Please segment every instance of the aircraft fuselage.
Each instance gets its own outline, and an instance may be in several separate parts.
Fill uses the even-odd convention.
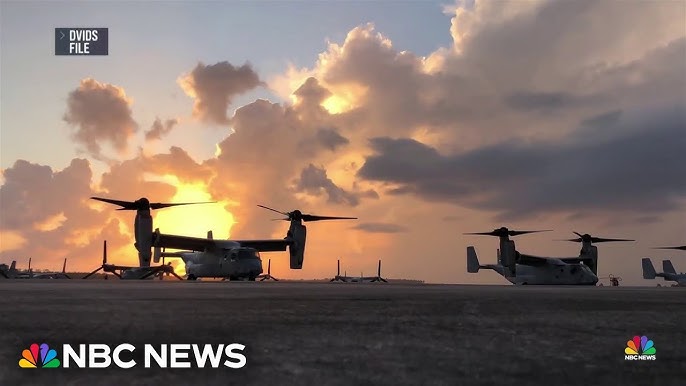
[[[186,273],[189,279],[204,277],[239,279],[245,278],[251,280],[253,280],[263,272],[262,263],[259,253],[254,248],[249,248],[237,247],[239,248],[219,249],[215,251],[201,252],[194,252],[180,253],[186,265]]]
[[[567,264],[563,263],[559,265],[549,264],[535,266],[520,264],[516,264],[516,276],[506,277],[506,279],[514,284],[529,285],[594,285],[598,282],[598,278],[585,264]]]

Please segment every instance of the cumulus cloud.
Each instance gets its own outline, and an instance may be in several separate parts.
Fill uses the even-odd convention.
[[[145,139],[148,140],[162,139],[162,137],[168,134],[178,123],[178,119],[169,119],[163,122],[158,118],[156,118],[152,126],[149,130],[145,132]]]
[[[173,175],[181,181],[190,183],[205,182],[211,179],[214,175],[214,171],[205,165],[197,162],[183,149],[173,145],[166,154],[162,153],[147,157],[141,156],[142,170],[148,172],[158,175]]]
[[[84,197],[90,193],[90,182],[92,173],[88,161],[84,159],[74,159],[68,167],[60,171],[55,171],[49,166],[36,164],[23,160],[16,161],[14,165],[4,171],[5,182],[0,188],[0,200],[3,204],[3,213],[0,217],[0,229],[17,230],[32,228],[33,224],[42,222],[61,213],[81,212],[81,205]]]
[[[92,172],[88,161],[84,159],[73,159],[69,166],[61,170],[54,170],[49,166],[36,164],[23,160],[16,161],[14,165],[3,172],[5,180],[0,189],[0,200],[3,210],[0,220],[0,233],[20,234],[24,239],[35,241],[26,243],[20,250],[9,246],[3,246],[2,259],[18,259],[17,253],[30,257],[41,257],[41,268],[56,267],[64,257],[70,257],[73,264],[75,256],[79,262],[100,255],[98,244],[105,238],[109,240],[113,249],[130,243],[127,236],[120,233],[117,219],[112,218],[107,214],[91,209],[85,201],[94,193],[91,187]]]
[[[629,114],[629,118],[605,129],[606,133],[596,137],[597,126],[577,131],[560,142],[508,142],[453,155],[443,155],[433,148],[410,139],[374,138],[371,145],[378,154],[369,157],[359,173],[364,178],[397,184],[396,194],[414,193],[428,200],[436,200],[501,211],[505,218],[517,218],[560,211],[578,212],[595,211],[604,212],[611,211],[662,212],[675,209],[686,196],[686,179],[680,178],[686,171],[686,114],[681,105],[673,109],[657,112],[636,120],[640,114]],[[641,176],[638,184],[636,176]]]
[[[344,204],[355,206],[359,205],[361,197],[368,197],[379,198],[375,191],[369,191],[360,193],[347,191],[338,186],[328,177],[325,169],[310,164],[306,168],[301,171],[300,177],[296,182],[296,190],[303,191],[314,195],[318,195],[324,191],[327,195],[329,203]]]
[[[228,124],[227,110],[234,97],[257,87],[262,84],[257,73],[252,69],[251,65],[247,63],[240,67],[236,67],[225,60],[210,66],[200,63],[188,74],[180,78],[178,82],[187,95],[195,99],[193,116],[203,121],[223,125]]]
[[[101,142],[110,143],[117,151],[122,152],[126,150],[129,138],[139,129],[132,116],[131,108],[132,100],[128,98],[122,88],[114,85],[99,82],[90,78],[82,80],[78,88],[70,92],[67,101],[67,111],[62,119],[77,129],[72,135],[77,143],[84,145],[89,153],[97,158],[101,156]]]
[[[298,145],[298,152],[302,155],[309,155],[316,154],[321,148],[335,152],[338,148],[346,145],[350,143],[348,139],[344,137],[334,128],[320,128],[313,134],[300,141]]]

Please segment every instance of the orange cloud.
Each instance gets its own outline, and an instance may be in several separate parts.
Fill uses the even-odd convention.
[[[85,145],[90,154],[96,158],[101,157],[101,142],[108,142],[120,153],[126,150],[129,138],[138,130],[137,123],[133,120],[130,106],[133,102],[125,93],[123,88],[113,85],[99,82],[91,78],[82,79],[79,87],[71,92],[67,100],[68,107],[63,119],[77,129],[73,136],[77,143]]]

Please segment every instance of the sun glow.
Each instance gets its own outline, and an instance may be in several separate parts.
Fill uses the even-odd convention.
[[[331,114],[339,114],[346,111],[350,109],[350,105],[345,99],[341,97],[336,95],[332,95],[332,96],[326,99],[321,105],[323,107]]]
[[[216,203],[181,206],[155,211],[154,228],[160,228],[161,233],[198,237],[207,237],[207,231],[212,230],[215,238],[228,238],[232,227],[235,222],[233,215],[225,209],[228,202],[224,201],[217,201]],[[204,184],[188,184],[176,183],[177,192],[170,202],[200,202],[213,201]]]
[[[329,87],[329,91],[331,91],[332,95],[322,102],[321,106],[325,108],[330,114],[340,114],[351,110],[357,107],[362,99],[367,95],[368,88],[363,86],[352,84],[348,84],[344,85],[338,85],[334,87],[333,86]]]

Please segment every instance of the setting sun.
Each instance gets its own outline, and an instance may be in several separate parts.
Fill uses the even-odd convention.
[[[225,210],[226,202],[221,201],[215,203],[184,206],[175,207],[158,211],[155,215],[154,227],[159,228],[162,233],[198,237],[206,237],[207,231],[212,230],[215,238],[228,238],[232,227],[235,222],[232,214]],[[177,192],[171,202],[201,202],[214,201],[203,184],[182,184],[177,185]]]

